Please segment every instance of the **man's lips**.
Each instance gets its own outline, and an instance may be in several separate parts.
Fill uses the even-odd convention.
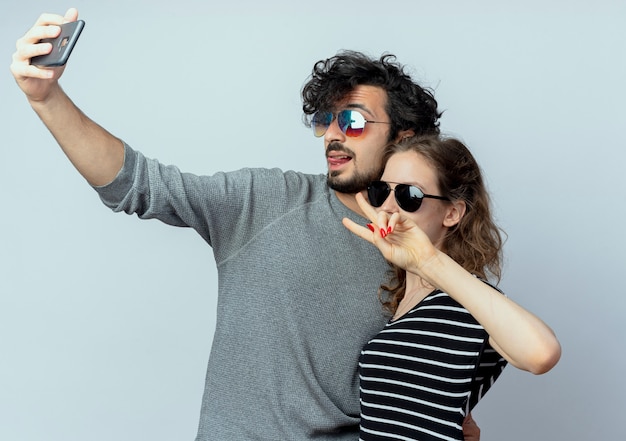
[[[348,155],[342,154],[331,154],[327,156],[327,159],[329,166],[340,166],[345,164],[351,161],[352,157]]]
[[[351,152],[347,152],[346,149],[338,145],[334,146],[331,144],[327,150],[326,154],[328,165],[330,169],[336,169],[342,167],[353,159]]]

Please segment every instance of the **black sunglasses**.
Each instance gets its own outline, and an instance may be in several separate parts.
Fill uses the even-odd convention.
[[[368,186],[367,191],[370,204],[375,207],[381,207],[389,196],[390,192],[394,192],[396,202],[401,209],[407,212],[416,212],[420,207],[424,198],[429,198],[449,201],[450,199],[446,197],[426,194],[416,186],[405,184],[390,182],[396,184],[395,188],[391,188],[388,182],[382,181],[373,181]]]

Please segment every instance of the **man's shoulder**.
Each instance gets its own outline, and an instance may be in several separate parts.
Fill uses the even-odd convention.
[[[280,175],[292,178],[295,178],[307,181],[326,184],[326,176],[320,173],[318,174],[307,173],[299,171],[293,170],[285,170],[277,167],[269,168],[255,168],[245,167],[239,170],[242,171],[247,171],[254,174],[259,174]]]
[[[271,181],[277,188],[284,186],[293,189],[301,187],[306,187],[319,191],[328,192],[327,180],[325,174],[314,174],[291,170],[285,170],[278,168],[242,168],[238,170],[230,172],[226,172],[226,175],[243,177],[247,175],[251,178],[263,181]]]

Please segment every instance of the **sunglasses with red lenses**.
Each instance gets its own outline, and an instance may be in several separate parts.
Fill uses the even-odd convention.
[[[362,135],[365,127],[366,123],[373,123],[392,124],[389,122],[384,122],[368,120],[357,110],[346,109],[339,112],[336,115],[330,112],[319,111],[314,114],[311,121],[311,125],[315,136],[320,137],[324,135],[336,117],[340,131],[341,130],[347,137],[357,137]]]
[[[416,212],[420,207],[424,198],[428,198],[449,201],[447,197],[431,195],[423,193],[418,187],[411,185],[391,182],[391,184],[395,184],[395,188],[392,189],[389,182],[381,181],[372,181],[367,188],[368,197],[370,204],[374,207],[381,207],[393,190],[395,199],[399,207],[406,212]]]

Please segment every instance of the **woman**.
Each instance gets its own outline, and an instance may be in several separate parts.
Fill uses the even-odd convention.
[[[356,196],[360,207],[371,222],[366,228],[344,218],[344,225],[352,232],[374,244],[394,267],[391,282],[381,286],[382,299],[393,316],[384,329],[363,348],[360,360],[361,400],[361,440],[401,439],[406,440],[463,440],[462,421],[497,378],[507,363],[536,374],[546,373],[560,358],[560,345],[551,329],[538,318],[506,297],[486,281],[492,277],[496,282],[500,279],[502,239],[490,213],[489,199],[478,164],[465,146],[459,140],[436,137],[418,137],[390,146],[385,155],[385,169],[380,181],[372,182],[368,188],[369,205],[362,194]]]

